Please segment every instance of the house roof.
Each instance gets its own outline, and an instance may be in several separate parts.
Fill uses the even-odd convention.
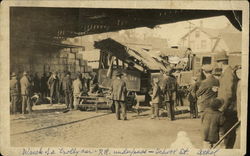
[[[181,37],[182,40],[186,38],[189,34],[193,33],[194,31],[198,29],[206,34],[210,37],[214,38],[218,37],[218,36],[220,33],[220,29],[215,29],[200,27],[197,27],[193,28],[190,32],[186,33],[183,37]]]
[[[220,41],[224,41],[229,50],[228,52],[230,53],[233,52],[240,52],[241,50],[242,33],[236,29],[230,24],[228,24],[225,28],[221,29],[215,29],[200,27],[196,27],[192,30],[189,32],[191,33],[198,29],[200,30],[208,35],[213,38],[217,38],[217,39],[212,50],[214,52]],[[189,34],[190,33],[186,33],[181,39],[182,39],[186,38]]]
[[[224,33],[220,35],[221,41],[222,39],[227,46],[229,50],[229,53],[234,52],[241,52],[241,49],[242,37],[241,33]]]
[[[198,29],[205,33],[211,37],[213,38],[217,38],[219,35],[228,33],[232,34],[236,33],[236,34],[241,32],[236,29],[230,24],[228,24],[225,28],[219,29],[215,29],[203,27],[197,27],[193,28],[190,32],[186,33],[181,39],[182,39],[186,38],[189,34],[190,33],[191,33]]]
[[[235,29],[230,25],[229,25],[223,29],[220,30],[220,35],[219,33],[218,38],[215,44],[213,49],[212,50],[212,51],[216,51],[215,50],[218,45],[220,41],[224,41],[224,42],[228,48],[228,53],[239,52],[241,52],[242,35],[243,34],[239,31]]]

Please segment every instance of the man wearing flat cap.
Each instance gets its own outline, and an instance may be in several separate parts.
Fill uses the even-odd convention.
[[[213,68],[211,65],[203,65],[202,67],[203,73],[205,76],[206,77],[205,80],[202,81],[199,88],[196,93],[197,97],[200,97],[199,106],[200,104],[200,111],[203,112],[204,112],[205,109],[209,107],[209,105],[213,99],[217,97],[217,93],[219,85],[219,80],[215,78],[212,74]]]
[[[65,101],[66,105],[68,109],[73,109],[73,96],[72,81],[70,76],[70,72],[66,72],[66,74],[62,81],[62,89],[64,93]]]
[[[74,110],[77,110],[79,106],[79,97],[81,96],[83,89],[82,80],[81,82],[82,74],[78,72],[76,75],[76,78],[73,82],[72,89],[73,87],[73,97],[74,101],[73,99]]]
[[[127,92],[126,84],[124,80],[122,80],[121,76],[123,75],[121,71],[117,71],[116,76],[116,77],[113,81],[111,85],[111,90],[110,88],[111,94],[111,98],[115,104],[116,116],[117,120],[120,120],[120,108],[121,108],[123,120],[127,120],[126,109],[126,103],[125,103]]]
[[[53,104],[53,100],[56,99],[59,104],[59,79],[57,74],[58,74],[57,72],[53,72],[49,79],[48,80],[47,85],[48,83],[48,87],[50,91],[50,102],[51,106]]]
[[[19,92],[19,84],[17,80],[16,74],[14,73],[11,74],[10,87],[11,103],[11,114],[16,114],[17,110],[17,104]]]
[[[216,67],[216,69],[215,67],[212,73],[213,75],[216,79],[220,79],[220,77],[222,73],[222,68],[220,68]]]
[[[160,87],[162,91],[163,95],[163,106],[164,104],[167,108],[168,113],[168,117],[171,121],[175,119],[174,104],[174,99],[176,99],[177,85],[176,79],[171,75],[172,73],[172,69],[167,69],[163,74],[163,79]]]
[[[220,82],[220,86],[218,90],[218,98],[220,98],[224,101],[222,106],[220,109],[223,113],[226,119],[224,124],[222,128],[223,128],[223,132],[225,133],[238,121],[237,114],[236,97],[237,79],[232,67],[228,64],[228,57],[226,53],[224,52],[220,52],[215,56],[217,63],[217,64],[221,69],[222,67],[222,74],[219,81]],[[223,146],[226,148],[233,148],[235,140],[236,135],[235,128],[230,134],[225,137],[222,147]]]
[[[25,73],[24,71],[23,76],[20,80],[21,89],[22,103],[22,114],[25,114],[26,112],[26,108],[27,108],[29,113],[31,113],[32,109],[31,111],[31,102],[30,98],[31,94],[31,84],[29,80],[27,75],[29,74],[26,71]]]

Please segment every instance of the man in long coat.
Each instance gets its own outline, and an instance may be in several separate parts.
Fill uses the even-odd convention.
[[[169,70],[164,72],[163,77],[162,83],[161,84],[161,88],[163,96],[163,103],[167,108],[168,114],[168,118],[170,118],[170,120],[174,120],[175,119],[174,104],[174,99],[176,99],[177,85],[176,79],[172,76],[171,75],[172,70],[170,68]]]
[[[22,104],[22,114],[25,114],[26,112],[26,107],[28,108],[28,112],[31,113],[32,109],[31,111],[30,95],[31,97],[31,84],[27,76],[27,72],[25,72],[24,71],[23,76],[20,81],[21,88]]]
[[[215,78],[212,74],[213,69],[211,65],[204,65],[202,68],[206,79],[202,81],[199,88],[196,93],[197,97],[199,97],[201,98],[199,102],[201,109],[200,111],[203,112],[207,107],[208,109],[209,105],[213,99],[217,97],[217,92],[219,85],[219,80]]]
[[[224,99],[223,100],[223,104],[221,108],[220,109],[223,113],[225,117],[225,122],[223,126],[223,132],[225,133],[238,121],[237,114],[236,98],[236,94],[237,80],[235,75],[231,66],[228,65],[228,56],[224,53],[218,53],[216,57],[217,62],[218,66],[222,68],[222,74],[220,80],[220,86],[218,90],[218,98]],[[235,129],[232,131],[225,137],[223,146],[226,148],[233,148],[235,140],[236,134]]]
[[[11,112],[12,114],[16,114],[17,110],[17,106],[19,91],[19,84],[17,80],[16,74],[14,73],[12,73],[10,83],[10,87],[11,103]]]
[[[50,104],[53,104],[53,100],[56,99],[58,103],[59,101],[59,79],[57,75],[57,72],[53,72],[53,73],[48,80],[48,85],[50,92]]]
[[[198,114],[197,99],[197,95],[196,93],[199,87],[199,82],[198,84],[197,79],[196,77],[192,77],[193,82],[191,84],[188,90],[189,92],[188,96],[188,100],[190,104],[190,118],[198,118]]]
[[[83,86],[81,80],[81,73],[78,73],[77,75],[77,79],[73,81],[73,87],[72,85],[73,89],[73,95],[74,99],[73,106],[74,104],[74,109],[77,110],[79,105],[79,96],[81,96],[83,90]]]
[[[72,81],[70,77],[70,73],[69,72],[65,74],[67,75],[63,78],[62,83],[62,88],[64,93],[65,101],[67,108],[72,109],[73,109],[73,94],[72,85]]]
[[[125,99],[126,101],[127,90],[125,81],[121,79],[122,74],[123,75],[119,70],[116,74],[116,79],[114,79],[111,85],[111,90],[110,90],[112,94],[111,93],[111,98],[114,102],[115,104],[116,116],[117,120],[120,120],[120,107],[122,111],[123,120],[127,120],[126,110],[126,106]]]

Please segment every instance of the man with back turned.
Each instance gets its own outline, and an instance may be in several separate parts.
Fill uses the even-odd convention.
[[[111,98],[114,102],[115,104],[116,116],[117,120],[120,120],[120,107],[122,111],[122,114],[123,120],[127,120],[126,111],[126,102],[125,104],[126,96],[127,92],[126,85],[125,81],[121,79],[122,74],[121,71],[118,71],[116,74],[116,79],[114,79],[111,85]]]
[[[174,120],[175,120],[174,103],[175,102],[174,99],[176,99],[177,84],[176,80],[172,75],[171,77],[172,69],[169,69],[163,73],[163,78],[161,88],[163,95],[163,106],[164,104],[167,108],[168,113],[168,117],[171,121]]]

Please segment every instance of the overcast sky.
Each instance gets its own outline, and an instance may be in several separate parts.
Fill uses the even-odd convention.
[[[154,29],[146,28],[147,27],[132,29],[136,34],[135,36],[138,37],[142,37],[145,35],[151,36],[155,36],[160,38],[164,38],[168,40],[168,45],[171,46],[178,45],[178,43],[179,39],[189,31],[189,24],[187,21],[186,21],[174,23],[169,24],[159,25],[159,27]],[[200,26],[200,21],[202,21],[203,25],[203,27],[216,29],[220,29],[225,27],[230,23],[226,17],[224,16],[219,16],[217,17],[205,18],[197,20],[190,20],[189,22],[193,23],[192,28],[196,26]],[[91,54],[86,52],[84,53],[83,54],[85,59],[94,60],[100,59],[99,58],[99,50],[97,49],[92,49],[95,50],[90,53],[94,55],[89,55]],[[90,41],[94,41],[93,35],[94,36],[98,36],[104,38],[105,38],[105,34],[111,34],[109,33],[105,33],[101,35],[100,34],[90,35],[84,36],[83,39],[85,38]],[[98,64],[99,63],[88,63],[95,68],[97,68]],[[122,30],[118,32],[122,35],[127,30]]]
[[[144,28],[138,28],[134,29],[134,31],[142,36],[146,33],[146,35],[152,36],[156,36],[161,38],[165,38],[168,39],[168,42],[170,46],[177,45],[179,39],[189,31],[189,24],[188,21],[173,23],[161,25],[157,28],[152,29],[143,27]],[[230,23],[228,19],[224,16],[218,16],[216,17],[206,18],[195,20],[190,20],[189,22],[194,23],[190,25],[192,26],[192,28],[196,26],[200,26],[201,20],[203,24],[203,27],[209,28],[220,29],[226,27],[228,23]]]

